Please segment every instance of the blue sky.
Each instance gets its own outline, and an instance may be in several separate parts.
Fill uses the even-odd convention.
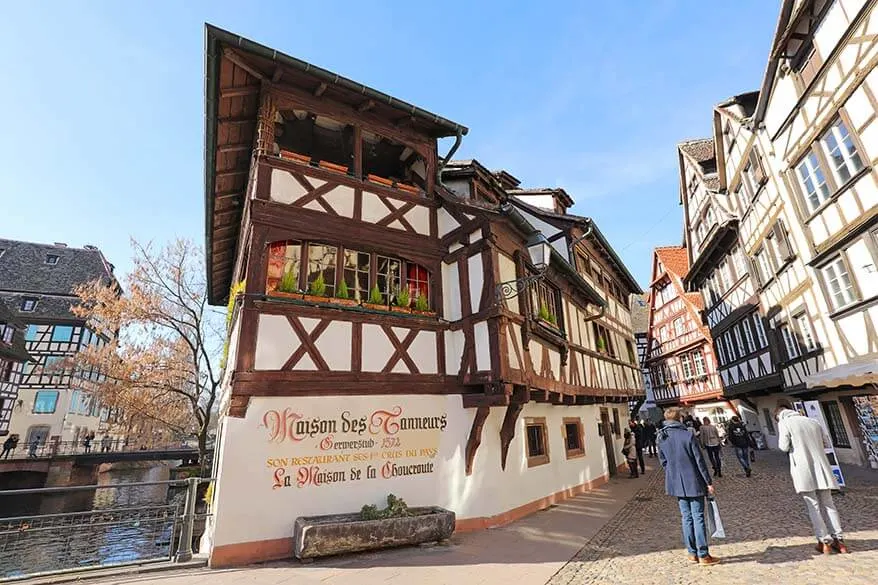
[[[181,235],[203,243],[203,23],[208,22],[342,74],[470,127],[457,158],[477,158],[489,168],[505,168],[528,186],[562,186],[576,199],[574,213],[593,216],[642,286],[648,282],[652,247],[677,243],[682,239],[675,143],[709,134],[712,106],[730,95],[759,88],[779,4],[769,0],[736,0],[732,10],[726,2],[698,0],[638,0],[555,3],[488,3],[338,2],[323,0],[316,2],[7,2],[0,25],[0,111],[4,112],[0,143],[0,236],[35,241],[98,245],[122,273],[130,267],[129,236],[160,243]]]

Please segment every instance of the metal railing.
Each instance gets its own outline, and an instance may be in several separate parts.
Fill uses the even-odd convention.
[[[183,562],[191,560],[209,513],[203,495],[212,480],[194,477],[190,479],[52,488],[0,490],[0,516],[12,513],[16,515],[0,519],[0,582],[28,578],[38,575],[164,560]]]
[[[119,453],[124,452],[153,451],[162,451],[176,449],[189,449],[193,448],[180,442],[155,444],[126,444],[120,441],[114,441],[109,444],[101,444],[100,440],[93,441],[88,445],[81,441],[50,441],[34,444],[19,443],[16,448],[6,453],[0,454],[0,460],[7,459],[50,458],[63,455],[72,455],[91,454],[107,452]]]

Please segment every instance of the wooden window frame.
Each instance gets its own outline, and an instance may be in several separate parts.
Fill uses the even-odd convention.
[[[545,417],[527,417],[525,420],[524,445],[526,459],[528,468],[532,468],[550,463],[548,430]],[[537,427],[541,429],[541,446],[543,453],[536,455],[530,456],[530,439],[528,431],[529,427]]]
[[[801,339],[799,346],[804,356],[819,350],[820,346],[819,340],[816,336],[811,319],[804,307],[802,310],[796,312],[792,316],[790,320],[793,325],[794,331],[798,334]],[[814,347],[808,347],[807,339],[810,339]]]
[[[564,417],[562,420],[562,438],[564,443],[567,460],[584,457],[585,453],[585,442],[584,431],[581,418],[575,417]],[[577,434],[579,441],[579,448],[575,449],[570,449],[568,446],[568,435],[567,426],[572,424],[577,426]]]
[[[333,283],[326,282],[327,287],[332,287],[333,295],[327,295],[327,299],[332,298],[344,276],[345,266],[344,260],[346,251],[369,255],[370,259],[369,268],[369,289],[366,293],[366,298],[361,302],[368,302],[368,296],[371,289],[378,284],[378,257],[386,258],[398,262],[400,267],[399,282],[399,289],[408,286],[408,265],[417,266],[427,274],[427,294],[430,311],[436,311],[433,297],[435,284],[434,280],[435,274],[425,265],[397,256],[355,247],[347,247],[342,244],[313,240],[306,240],[286,239],[269,243],[266,247],[265,254],[271,254],[271,247],[276,244],[295,245],[300,246],[300,251],[297,280],[299,293],[307,294],[310,283],[307,282],[310,260],[310,249],[311,245],[317,245],[335,248],[335,275]],[[276,291],[269,288],[267,268],[263,277],[265,294],[270,297]],[[382,295],[387,297],[387,303],[392,302],[392,291],[382,291]],[[414,298],[410,301],[414,303]]]
[[[819,277],[818,280],[831,309],[830,314],[841,312],[863,300],[854,272],[852,270],[845,250],[843,250],[829,260],[821,264],[818,268]],[[853,298],[843,305],[837,307],[835,298],[825,271],[830,265],[834,266],[840,261],[852,285],[851,289]]]
[[[620,419],[618,408],[612,408],[612,418],[613,434],[618,438],[622,437],[622,433]]]
[[[833,400],[820,403],[832,442],[833,446],[844,449],[852,449],[852,444],[844,423],[843,415],[841,411],[841,407],[837,401]]]
[[[831,174],[835,180],[836,185],[841,186],[847,184],[867,166],[861,144],[846,117],[839,113],[825,128],[817,141],[829,168]],[[844,127],[853,146],[854,154],[860,162],[859,169],[848,165],[854,157],[843,155],[843,166],[850,175],[846,178],[841,177],[830,155],[830,150],[826,140],[830,134],[836,141],[836,145],[842,152],[843,141],[839,142],[833,130],[840,125]]]
[[[781,340],[784,350],[784,354],[787,362],[800,358],[803,354],[801,345],[796,334],[795,328],[788,322],[784,322],[779,324],[777,328],[780,333]]]
[[[530,290],[528,296],[531,307],[531,315],[533,320],[539,324],[557,330],[562,333],[564,332],[563,316],[563,312],[561,300],[561,290],[545,278],[533,284]],[[549,312],[555,319],[555,323],[547,322],[539,317],[539,312],[542,305],[542,300],[546,301],[546,307]],[[545,293],[545,297],[552,297],[544,299],[541,293]]]

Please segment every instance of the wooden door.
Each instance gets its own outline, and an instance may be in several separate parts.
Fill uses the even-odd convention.
[[[613,437],[613,432],[608,410],[605,408],[601,408],[600,413],[601,426],[607,457],[608,470],[611,477],[616,475],[617,471],[617,467],[615,455],[615,447]]]

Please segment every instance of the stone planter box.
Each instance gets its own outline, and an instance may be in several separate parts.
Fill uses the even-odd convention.
[[[455,513],[438,507],[411,508],[412,516],[372,520],[360,520],[360,513],[306,517],[297,518],[294,525],[294,553],[297,558],[302,559],[441,541],[449,539],[455,528]]]

